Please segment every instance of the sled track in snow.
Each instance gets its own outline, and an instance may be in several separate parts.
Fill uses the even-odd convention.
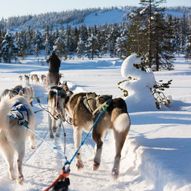
[[[102,156],[102,161],[100,167],[97,171],[92,171],[93,160],[89,157],[93,155],[93,146],[91,136],[88,137],[86,144],[82,147],[81,151],[85,167],[80,171],[77,170],[75,166],[75,160],[71,166],[71,174],[70,178],[72,183],[70,187],[71,191],[91,190],[98,191],[106,191],[110,190],[121,191],[121,185],[126,185],[124,189],[126,191],[135,191],[137,186],[141,184],[146,186],[145,180],[141,178],[140,174],[139,169],[141,163],[140,160],[142,153],[140,148],[136,144],[133,140],[129,141],[126,141],[123,149],[121,161],[120,175],[118,180],[114,181],[111,176],[111,171],[113,163],[114,157],[114,141],[110,132],[106,137],[104,144],[104,148]],[[62,167],[63,163],[63,155],[64,147],[63,132],[62,130],[60,138],[51,139],[49,138],[47,113],[44,111],[39,114],[35,114],[38,120],[40,114],[40,125],[36,129],[36,149],[32,150],[27,143],[25,158],[24,159],[23,172],[25,179],[25,181],[22,187],[18,185],[13,184],[17,191],[37,191],[41,190],[45,188],[55,179]],[[64,123],[67,136],[66,139],[67,147],[66,151],[66,155],[70,160],[75,150],[73,144],[72,128],[68,125]],[[137,178],[133,183],[132,181],[133,176]],[[0,167],[4,169],[6,172],[7,168]],[[80,188],[78,184],[80,181],[81,185]],[[95,190],[95,183],[97,187]],[[92,184],[88,184],[89,181]],[[106,181],[108,183],[105,185]],[[112,147],[110,146],[112,143]]]

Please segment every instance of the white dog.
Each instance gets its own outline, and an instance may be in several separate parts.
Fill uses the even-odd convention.
[[[35,148],[35,136],[33,132],[34,132],[35,126],[35,119],[30,105],[26,99],[23,96],[17,95],[15,97],[11,98],[9,96],[5,96],[1,99],[0,106],[0,150],[6,162],[7,162],[9,175],[12,180],[16,179],[16,177],[20,184],[21,183],[23,182],[24,178],[22,172],[22,164],[25,152],[25,141],[28,134],[30,139],[31,144],[31,148]],[[15,169],[14,162],[15,160],[17,163],[17,169]],[[16,174],[18,171],[18,175]]]

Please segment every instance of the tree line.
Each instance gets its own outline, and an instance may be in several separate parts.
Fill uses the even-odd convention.
[[[159,6],[162,0],[141,0],[141,6],[130,13],[128,22],[113,24],[106,24],[102,26],[98,26],[90,27],[86,26],[72,27],[69,24],[66,28],[54,29],[48,24],[44,30],[37,30],[31,27],[24,30],[13,33],[9,33],[5,29],[0,27],[0,58],[1,62],[11,62],[12,59],[19,57],[24,57],[28,55],[49,55],[54,48],[61,58],[66,59],[76,56],[81,57],[86,57],[93,59],[96,57],[101,57],[106,55],[112,57],[119,57],[123,59],[132,53],[135,52],[143,58],[142,68],[149,67],[155,70],[159,70],[162,68],[169,69],[173,69],[172,61],[174,57],[174,53],[184,53],[187,58],[191,58],[191,18],[185,15],[182,17],[176,17],[168,16],[164,13],[164,9]]]

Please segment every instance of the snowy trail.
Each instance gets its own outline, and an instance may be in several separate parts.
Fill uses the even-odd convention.
[[[71,173],[70,178],[71,184],[69,188],[70,191],[85,191],[89,190],[100,191],[191,191],[191,180],[190,176],[191,162],[190,164],[191,152],[190,126],[191,122],[191,88],[189,75],[178,75],[173,71],[168,72],[159,72],[157,76],[159,80],[162,77],[167,80],[173,78],[172,88],[168,89],[168,93],[173,96],[173,102],[170,108],[164,111],[137,112],[129,114],[132,120],[132,125],[127,139],[124,145],[121,158],[120,174],[118,180],[113,180],[111,176],[111,171],[113,163],[115,149],[113,135],[111,131],[108,132],[105,138],[103,147],[102,160],[100,167],[97,171],[93,171],[92,168],[94,149],[94,144],[90,135],[81,150],[82,156],[85,165],[84,169],[77,171],[74,161],[71,166]],[[48,121],[46,112],[40,112],[36,114],[37,120],[37,127],[36,132],[41,138],[37,137],[37,149],[31,150],[27,145],[23,171],[24,169],[25,183],[21,186],[8,180],[7,169],[4,161],[0,154],[0,191],[41,191],[49,185],[58,175],[62,167],[63,163],[64,139],[62,130],[60,137],[53,140],[50,139],[48,133]],[[71,70],[63,71],[64,75],[64,80],[68,81],[72,88],[78,91],[95,91],[102,94],[111,94],[119,97],[121,93],[116,86],[117,82],[121,80],[118,66],[116,69],[86,70],[75,70],[75,72]],[[70,159],[74,153],[72,129],[70,125],[64,123],[67,135],[66,140],[67,144],[66,151],[66,156]],[[1,91],[6,88],[8,77],[12,87],[18,83],[18,75],[13,75],[9,73],[3,73],[3,78],[0,82]],[[46,106],[46,102],[47,92],[40,86],[34,85],[35,93],[42,99],[42,104]],[[35,111],[39,109],[37,102],[34,106]],[[41,141],[42,137],[46,141]],[[182,58],[181,63],[185,62]],[[184,70],[188,70],[187,66]]]
[[[114,156],[114,144],[112,132],[109,132],[105,139],[102,157],[102,162],[100,168],[96,171],[92,170],[94,148],[94,144],[90,136],[81,150],[85,166],[81,171],[77,170],[75,166],[75,162],[72,163],[71,168],[71,174],[70,178],[71,182],[70,191],[93,190],[103,190],[101,191],[113,190],[120,191],[122,188],[128,191],[133,190],[139,185],[141,188],[144,184],[146,188],[148,184],[144,179],[140,179],[137,165],[140,153],[135,149],[133,149],[131,142],[126,141],[122,154],[121,167],[122,165],[121,173],[118,180],[113,180],[111,176],[111,172]],[[36,134],[37,146],[35,150],[31,150],[27,144],[23,168],[23,172],[25,179],[24,185],[19,185],[11,181],[7,181],[7,169],[5,164],[0,166],[1,173],[0,178],[0,191],[11,191],[15,190],[20,191],[38,191],[45,188],[54,180],[61,170],[63,163],[64,138],[62,130],[61,132],[61,136],[52,141],[49,137],[47,123],[48,125],[47,112],[40,112],[36,114],[37,122]],[[73,144],[72,129],[69,124],[64,124],[67,136],[66,139],[67,145],[66,156],[70,159],[75,152]],[[42,103],[46,105],[44,98],[46,94],[41,86],[34,86],[36,96],[43,97]],[[34,106],[34,110],[38,110],[39,107],[37,103]],[[0,157],[0,163],[4,164],[4,162]],[[132,148],[129,152],[128,148]],[[56,149],[52,148],[56,146]]]

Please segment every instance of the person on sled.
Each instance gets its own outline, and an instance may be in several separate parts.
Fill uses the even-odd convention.
[[[47,85],[49,86],[58,85],[60,78],[59,72],[61,61],[58,56],[57,56],[55,51],[54,50],[48,59],[47,62],[49,65],[49,69],[47,77]]]

